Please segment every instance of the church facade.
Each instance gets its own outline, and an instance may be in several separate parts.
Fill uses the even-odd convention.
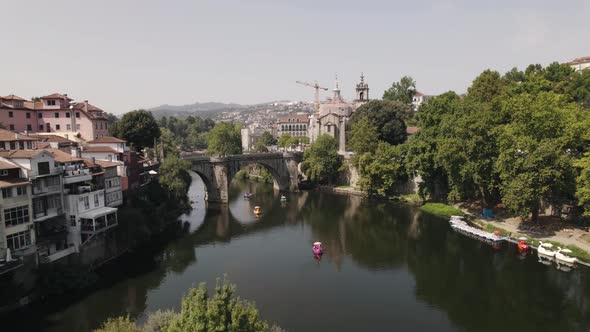
[[[361,81],[356,86],[356,98],[351,104],[342,98],[337,80],[333,93],[333,97],[319,106],[319,111],[310,116],[309,131],[309,138],[312,143],[316,141],[319,136],[326,134],[335,138],[338,145],[338,152],[343,155],[346,151],[346,126],[352,115],[357,108],[369,100],[369,89],[368,84],[364,82],[364,77],[361,73]]]

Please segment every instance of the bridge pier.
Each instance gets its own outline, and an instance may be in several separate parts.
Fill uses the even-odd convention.
[[[186,156],[183,158],[191,162],[191,169],[200,175],[205,184],[207,192],[207,201],[225,204],[229,202],[229,186],[233,178],[241,169],[250,165],[260,165],[266,168],[272,175],[275,181],[275,188],[284,191],[290,190],[292,188],[297,188],[298,182],[298,164],[302,159],[302,153],[264,153],[260,154],[256,154],[236,155],[224,157]]]

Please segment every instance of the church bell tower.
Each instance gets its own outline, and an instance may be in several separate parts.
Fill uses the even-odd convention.
[[[360,82],[356,86],[356,97],[354,101],[357,107],[369,101],[369,88],[367,82],[366,84],[364,80],[364,76],[361,72],[361,78]]]

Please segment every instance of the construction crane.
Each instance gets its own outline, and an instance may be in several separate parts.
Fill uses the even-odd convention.
[[[316,80],[313,84],[306,82],[296,81],[296,83],[314,88],[315,90],[315,113],[318,113],[319,111],[320,100],[319,99],[319,90],[321,89],[327,92],[328,88],[322,87],[320,87]]]

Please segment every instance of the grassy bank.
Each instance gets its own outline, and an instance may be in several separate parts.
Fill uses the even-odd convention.
[[[441,203],[426,203],[420,207],[420,210],[427,213],[435,215],[440,217],[449,218],[453,215],[458,215],[462,216],[465,214],[461,210],[452,206]]]

